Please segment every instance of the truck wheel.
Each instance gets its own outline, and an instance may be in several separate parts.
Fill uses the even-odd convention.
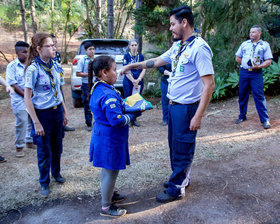
[[[76,108],[83,107],[82,99],[80,99],[72,98],[72,100],[74,108]]]

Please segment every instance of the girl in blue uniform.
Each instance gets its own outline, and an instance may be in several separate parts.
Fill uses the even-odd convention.
[[[144,78],[146,70],[147,69],[133,69],[132,68],[131,73],[126,74],[123,80],[123,84],[124,98],[128,98],[127,97],[132,95],[133,89],[134,88],[141,94],[143,90],[144,86]],[[137,39],[133,39],[129,41],[129,45],[130,51],[124,55],[123,63],[124,67],[125,65],[134,63],[144,61],[144,56],[138,52],[138,44],[136,40]],[[135,119],[134,124],[136,127],[141,126],[136,121]],[[140,88],[140,91],[138,91],[138,88]]]
[[[101,185],[102,207],[100,214],[104,216],[122,216],[126,214],[126,210],[116,207],[114,203],[125,199],[125,196],[113,192],[117,176],[118,176],[119,170],[124,169],[130,164],[128,145],[128,135],[129,129],[128,124],[140,114],[125,114],[124,109],[124,102],[121,97],[119,91],[116,90],[113,85],[116,81],[117,77],[116,66],[114,59],[108,56],[99,56],[94,61],[89,64],[89,78],[92,79],[94,73],[96,77],[96,80],[91,89],[91,94],[89,106],[93,113],[95,122],[93,128],[90,146],[89,158],[90,162],[93,162],[93,166],[102,168],[101,173]]]
[[[63,98],[61,91],[61,87],[62,81],[60,77],[62,70],[60,64],[54,63],[52,58],[55,58],[56,49],[51,37],[51,36],[45,33],[37,33],[32,38],[27,61],[26,72],[26,77],[24,97],[25,103],[33,122],[33,140],[37,147],[37,156],[40,175],[39,181],[41,186],[41,195],[46,198],[50,192],[49,187],[50,179],[49,175],[50,171],[55,180],[60,183],[64,183],[65,179],[60,175],[60,161],[62,150],[62,140],[64,136],[64,132],[63,125],[67,125],[67,113]]]

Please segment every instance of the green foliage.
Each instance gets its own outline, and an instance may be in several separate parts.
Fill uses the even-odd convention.
[[[238,75],[237,71],[232,72],[234,73],[229,73],[229,75],[226,81],[227,81],[228,85],[231,89],[234,89],[238,87],[239,79],[239,73]]]
[[[226,78],[219,75],[215,75],[215,88],[213,92],[212,99],[217,100],[225,97],[226,96],[227,88],[230,85],[226,82]]]

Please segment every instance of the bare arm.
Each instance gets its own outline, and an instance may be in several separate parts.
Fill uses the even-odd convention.
[[[88,73],[78,72],[76,72],[76,76],[79,77],[88,77]]]
[[[271,65],[272,61],[272,59],[268,59],[266,60],[262,63],[259,65],[255,65],[251,68],[256,69],[260,69],[265,68]]]
[[[164,65],[169,64],[163,60],[159,57],[150,59],[144,61],[131,64],[125,65],[127,66],[122,67],[122,71],[121,73],[122,75],[128,71],[132,69],[147,69],[159,67]]]
[[[6,87],[6,91],[9,92],[15,93],[14,89],[7,83],[5,79],[0,76],[0,84]]]
[[[211,99],[212,94],[215,86],[214,75],[210,74],[209,75],[203,76],[201,78],[203,82],[204,86],[200,102],[197,110],[194,116],[191,121],[190,126],[190,130],[196,130],[200,129],[201,125],[202,118],[205,111]]]
[[[236,56],[236,62],[239,62],[237,63],[241,64],[242,58],[238,56]]]
[[[17,94],[18,94],[23,97],[24,97],[24,90],[23,90],[16,84],[12,85],[12,86]]]
[[[62,104],[64,112],[64,120],[63,125],[66,126],[68,122],[68,115],[65,103],[66,102],[62,101]]]
[[[24,93],[24,102],[25,100],[26,107],[31,118],[33,122],[35,130],[35,133],[40,136],[44,136],[45,135],[44,130],[36,114],[33,104],[31,100],[32,93],[32,89],[28,88],[25,88]]]

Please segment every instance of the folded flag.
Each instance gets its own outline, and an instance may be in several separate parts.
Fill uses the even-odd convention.
[[[130,96],[125,99],[124,98],[125,104],[125,112],[130,113],[148,110],[153,109],[153,107],[151,103],[147,101],[138,93],[135,94]]]

